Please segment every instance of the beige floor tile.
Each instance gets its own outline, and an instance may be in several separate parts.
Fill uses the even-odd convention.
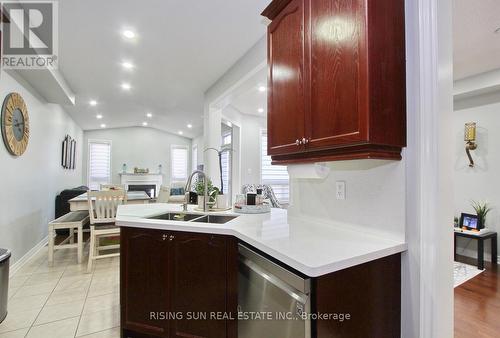
[[[26,328],[18,330],[0,334],[0,338],[24,338],[27,333],[29,329],[30,328]]]
[[[79,317],[75,317],[59,321],[57,321],[37,326],[33,326],[29,331],[26,338],[67,338],[74,337],[79,321]]]
[[[22,311],[33,309],[33,310],[37,309],[41,309],[45,304],[50,294],[49,292],[45,294],[37,295],[24,297],[20,297],[11,299],[8,304],[8,310],[17,312]]]
[[[83,315],[104,310],[111,309],[116,307],[120,305],[119,293],[112,293],[114,294],[109,294],[101,296],[91,297],[87,298],[83,310]]]
[[[19,276],[14,276],[9,279],[9,287],[16,288],[23,286],[23,285],[30,277],[30,275],[21,275]]]
[[[121,328],[117,327],[109,330],[102,331],[88,335],[86,335],[82,338],[120,338],[120,329]]]
[[[90,286],[92,277],[91,275],[88,275],[84,276],[76,276],[65,278],[60,278],[59,282],[54,291],[57,292],[63,291],[78,290],[82,290],[87,291]]]
[[[41,309],[32,310],[22,311],[10,311],[7,316],[5,320],[0,324],[0,333],[8,332],[30,327],[35,320],[37,316]]]
[[[44,273],[53,272],[64,271],[66,268],[66,264],[62,264],[51,266],[47,264],[41,264],[36,270],[34,273]]]
[[[33,285],[37,285],[45,283],[56,282],[60,279],[63,273],[63,271],[53,271],[55,272],[43,273],[36,273],[30,276],[29,277],[26,281],[24,285],[25,286]]]
[[[119,306],[111,309],[100,311],[88,314],[81,317],[76,336],[82,336],[102,331],[116,327],[120,325],[120,315]]]
[[[70,290],[68,291],[54,292],[52,293],[47,301],[46,306],[50,306],[55,305],[67,303],[76,302],[80,300],[85,300],[87,293],[88,292],[75,292],[74,290]]]
[[[43,294],[49,293],[53,291],[58,281],[57,280],[51,282],[43,283],[36,285],[24,286],[18,289],[16,293],[13,297],[13,298],[24,297]]]
[[[84,303],[84,300],[74,302],[59,304],[55,305],[45,306],[40,313],[37,318],[34,325],[39,325],[51,322],[74,317],[81,315]]]
[[[8,298],[9,300],[16,294],[19,289],[20,288],[13,288],[9,286],[8,294]]]
[[[120,290],[120,285],[118,280],[117,282],[107,283],[109,282],[101,283],[93,283],[90,287],[88,294],[88,297],[93,297],[105,295],[113,293],[118,293]]]

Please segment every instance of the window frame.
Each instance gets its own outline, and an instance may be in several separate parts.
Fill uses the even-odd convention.
[[[91,167],[91,144],[96,143],[104,144],[108,144],[109,146],[109,182],[105,183],[106,184],[111,184],[112,182],[112,140],[104,139],[88,139],[87,144],[88,149],[87,152],[87,185],[89,189],[91,189],[90,178],[91,170],[90,165]]]

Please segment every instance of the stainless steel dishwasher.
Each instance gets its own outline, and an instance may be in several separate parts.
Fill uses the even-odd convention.
[[[307,315],[310,311],[310,279],[300,277],[240,243],[239,248],[239,289],[238,301],[239,305],[238,338],[270,337],[275,338],[311,338],[311,323]]]

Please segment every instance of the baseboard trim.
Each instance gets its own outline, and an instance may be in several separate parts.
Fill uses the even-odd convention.
[[[10,276],[14,276],[18,270],[22,267],[34,256],[48,243],[48,236],[44,238],[30,250],[16,262],[10,266]]]

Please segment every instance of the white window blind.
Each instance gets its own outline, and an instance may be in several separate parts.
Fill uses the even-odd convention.
[[[261,176],[262,184],[270,185],[272,188],[276,196],[281,203],[288,203],[289,199],[289,178],[287,168],[287,166],[271,165],[271,157],[267,155],[267,132],[262,130],[261,135]]]
[[[230,196],[230,190],[231,184],[230,180],[231,174],[230,176],[231,170],[231,155],[230,151],[226,151],[221,154],[222,171],[222,179],[224,186],[223,193],[226,195]]]
[[[188,156],[188,148],[184,146],[171,146],[171,181],[183,181],[187,180]]]
[[[89,140],[88,165],[88,185],[91,190],[99,190],[101,184],[111,184],[111,141],[99,141]]]
[[[198,162],[198,147],[197,145],[193,145],[192,148],[192,171],[193,171],[197,170]]]

